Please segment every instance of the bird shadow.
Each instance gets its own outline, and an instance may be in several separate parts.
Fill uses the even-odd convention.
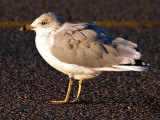
[[[104,101],[88,101],[80,100],[78,101],[77,101],[73,103],[67,103],[70,104],[87,104],[85,105],[90,104],[103,104],[101,103],[105,104],[110,102]]]

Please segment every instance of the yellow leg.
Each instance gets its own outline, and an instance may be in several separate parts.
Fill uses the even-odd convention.
[[[81,90],[81,88],[82,80],[79,80],[79,87],[76,99],[75,99],[72,101],[69,102],[76,102],[78,100]]]
[[[70,78],[68,89],[66,97],[64,101],[50,101],[56,104],[60,104],[67,103],[69,99],[71,90],[73,84],[73,80]]]

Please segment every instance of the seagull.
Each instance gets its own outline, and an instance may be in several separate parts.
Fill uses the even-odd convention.
[[[68,89],[65,100],[61,101],[50,101],[56,104],[68,103],[77,101],[80,95],[82,83],[83,80],[93,78],[99,75],[104,71],[145,71],[149,66],[149,64],[140,60],[141,53],[136,50],[137,44],[119,37],[109,35],[106,29],[102,28],[102,27],[90,22],[84,22],[72,23],[66,22],[55,13],[53,12],[49,12],[43,14],[35,20],[32,24],[23,26],[20,29],[20,31],[27,30],[32,30],[36,32],[35,42],[38,50],[40,54],[47,63],[56,69],[69,76],[69,82]],[[69,99],[72,86],[74,80],[79,80],[79,86],[76,98],[71,101]]]

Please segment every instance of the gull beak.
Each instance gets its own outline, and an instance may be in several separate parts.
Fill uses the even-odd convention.
[[[31,30],[35,28],[36,27],[34,27],[30,25],[25,25],[21,27],[20,30],[21,31],[27,30]]]

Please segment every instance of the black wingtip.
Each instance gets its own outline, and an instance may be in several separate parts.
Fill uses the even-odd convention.
[[[148,66],[149,68],[150,64],[141,60],[135,60],[135,64],[133,65],[138,66]]]
[[[150,64],[141,60],[135,60],[135,63],[133,64],[123,64],[125,65],[132,66],[136,66],[149,67],[150,65]]]

